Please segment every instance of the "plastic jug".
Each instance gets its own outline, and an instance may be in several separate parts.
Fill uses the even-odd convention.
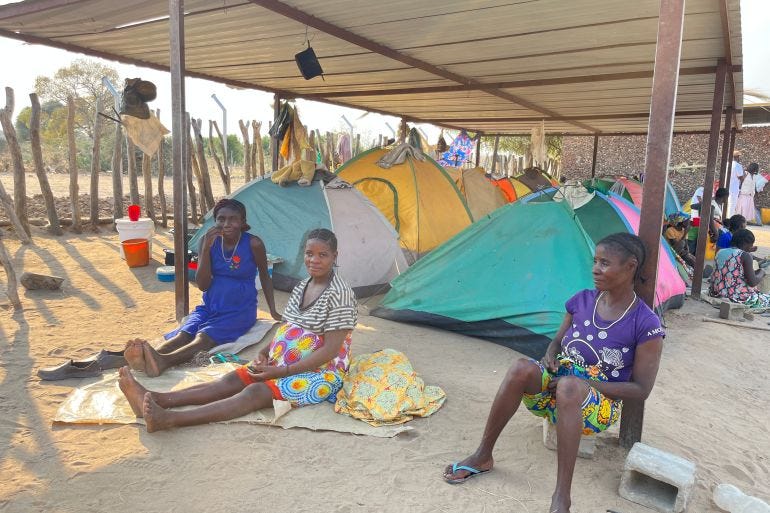
[[[718,507],[730,513],[770,513],[770,505],[755,497],[747,495],[733,485],[722,483],[715,487],[713,494],[713,500]]]

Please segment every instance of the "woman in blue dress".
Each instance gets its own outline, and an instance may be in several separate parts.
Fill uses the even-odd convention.
[[[231,199],[222,199],[214,207],[215,226],[208,231],[201,241],[196,282],[203,292],[203,302],[187,317],[179,328],[166,335],[166,340],[155,349],[145,340],[137,339],[129,341],[124,352],[128,364],[132,369],[142,371],[151,377],[159,376],[167,368],[189,360],[200,351],[207,351],[216,346],[234,341],[245,333],[255,324],[257,317],[257,291],[254,279],[259,276],[271,316],[278,321],[282,318],[275,308],[272,282],[268,272],[265,245],[259,237],[249,234],[245,207],[241,202]]]

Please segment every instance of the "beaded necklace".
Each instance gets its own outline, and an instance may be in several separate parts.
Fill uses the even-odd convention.
[[[233,252],[230,258],[225,257],[224,242],[224,237],[222,237],[221,250],[222,257],[226,264],[231,264],[233,260],[236,256],[236,252],[243,232],[239,232],[239,236],[233,249]]]
[[[601,339],[606,339],[607,335],[606,330],[608,330],[625,317],[636,302],[637,296],[635,292],[632,300],[621,316],[607,326],[603,327],[598,326],[596,322],[596,314],[598,303],[605,291],[602,291],[597,297],[595,303],[592,316],[592,324],[598,331],[599,329],[598,336]]]

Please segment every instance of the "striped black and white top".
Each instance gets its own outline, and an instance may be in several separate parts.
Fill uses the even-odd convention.
[[[353,290],[335,273],[328,286],[314,302],[305,309],[301,308],[302,299],[306,287],[311,278],[307,278],[298,284],[292,291],[283,315],[284,321],[292,323],[318,334],[338,330],[353,330],[357,321],[357,302]]]

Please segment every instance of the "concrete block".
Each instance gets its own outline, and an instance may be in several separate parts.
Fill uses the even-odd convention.
[[[582,435],[581,438],[578,450],[578,457],[589,459],[593,459],[596,442],[596,435]],[[543,420],[543,442],[546,448],[553,450],[557,450],[557,433],[556,426],[552,424],[545,418]]]
[[[720,304],[719,317],[723,319],[733,320],[740,321],[744,320],[744,314],[748,308],[746,305],[725,301]]]
[[[671,454],[641,443],[635,443],[627,457],[619,489],[619,495],[628,500],[653,509],[662,513],[678,513],[684,511],[695,482],[695,464],[678,456]]]

